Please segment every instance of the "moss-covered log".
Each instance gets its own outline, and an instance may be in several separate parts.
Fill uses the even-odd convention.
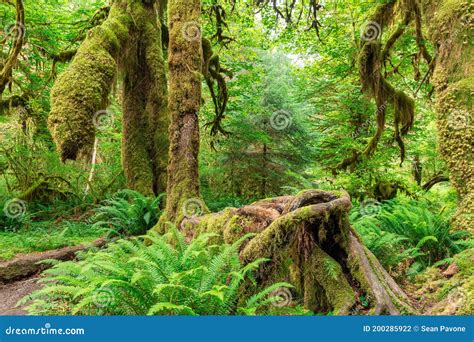
[[[409,299],[382,267],[376,258],[362,243],[356,232],[351,227],[348,220],[348,212],[352,204],[346,192],[327,192],[316,190],[309,190],[296,195],[263,200],[239,209],[229,208],[219,213],[183,220],[181,227],[190,236],[204,232],[220,233],[223,240],[230,243],[247,233],[257,234],[241,251],[241,258],[245,264],[260,258],[269,258],[270,262],[261,266],[256,278],[258,288],[277,281],[287,281],[295,286],[293,297],[294,301],[302,303],[307,309],[317,312],[332,312],[336,314],[386,314],[415,313],[416,311]],[[255,285],[248,283],[243,291],[253,291]]]
[[[170,159],[168,168],[167,198],[165,211],[161,218],[157,228],[161,230],[166,222],[180,222],[184,216],[183,209],[187,200],[200,198],[198,172],[199,128],[198,115],[201,102],[201,76],[203,55],[202,51],[200,19],[201,11],[201,0],[170,0],[168,6],[169,28],[169,106],[171,121],[169,133],[170,147]]]
[[[474,64],[473,60],[474,50],[474,42],[473,38],[474,26],[472,16],[474,5],[473,1],[455,0],[447,0],[439,1],[425,0],[423,2],[426,22],[431,39],[437,48],[436,65],[433,80],[436,91],[436,105],[438,120],[439,141],[441,153],[450,170],[451,183],[455,186],[459,195],[459,209],[454,221],[455,228],[474,230],[474,174],[473,170],[474,150]]]

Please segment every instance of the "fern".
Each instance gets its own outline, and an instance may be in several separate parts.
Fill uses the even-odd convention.
[[[416,275],[427,267],[435,264],[441,260],[448,258],[472,246],[473,241],[469,233],[465,231],[451,231],[449,223],[450,217],[443,209],[438,209],[423,201],[403,201],[399,198],[382,203],[381,212],[376,216],[362,216],[356,206],[350,215],[353,224],[362,237],[368,247],[387,268],[394,267],[405,261],[409,261],[411,265],[407,271],[408,275]]]
[[[109,237],[132,235],[139,235],[144,234],[155,225],[158,220],[161,213],[160,209],[160,205],[163,195],[153,198],[149,198],[144,196],[138,192],[130,190],[121,190],[111,198],[104,201],[102,206],[96,209],[94,214],[90,220],[93,224],[93,227],[106,230]]]
[[[224,315],[263,312],[279,297],[269,295],[277,288],[292,286],[286,283],[277,283],[246,299],[237,301],[240,285],[268,259],[260,259],[243,266],[239,260],[239,246],[253,235],[244,236],[232,245],[208,245],[213,234],[204,234],[187,243],[179,229],[172,227],[166,235],[151,233],[144,236],[127,240],[117,240],[106,249],[92,253],[81,253],[79,261],[59,263],[43,273],[43,288],[22,299],[21,304],[29,303],[28,310],[33,314],[119,315]],[[247,303],[239,306],[238,303]]]

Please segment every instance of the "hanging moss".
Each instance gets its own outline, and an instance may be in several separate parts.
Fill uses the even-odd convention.
[[[383,65],[385,61],[389,56],[390,49],[403,32],[403,29],[398,29],[388,40],[383,48],[380,42],[376,40],[371,40],[364,42],[359,56],[359,72],[363,91],[374,98],[377,106],[376,120],[377,126],[376,133],[369,142],[364,151],[365,156],[371,156],[375,151],[385,128],[387,105],[391,105],[394,113],[394,122],[395,130],[394,137],[400,147],[401,155],[401,163],[405,158],[405,147],[401,136],[407,134],[413,125],[414,117],[414,100],[407,96],[403,91],[397,90],[390,84],[382,74]],[[377,9],[371,20],[379,25],[381,30],[391,21],[394,16],[395,6],[398,1],[388,1]],[[414,5],[412,0],[408,0],[403,4],[398,3],[406,13],[404,21],[404,25],[408,25],[411,20],[411,10]],[[356,159],[349,159],[345,162],[356,162],[360,159],[358,154]]]
[[[123,166],[129,188],[151,195],[164,192],[166,187],[166,168],[168,160],[168,136],[169,116],[167,108],[167,85],[161,38],[161,25],[156,17],[156,13],[162,13],[161,5],[165,2],[134,0],[114,0],[108,18],[102,25],[91,30],[68,69],[59,77],[52,90],[52,108],[49,120],[49,126],[63,160],[80,158],[88,161],[95,137],[94,114],[106,107],[109,94],[116,79],[116,70],[120,70],[123,77],[123,103],[124,123],[122,151]]]

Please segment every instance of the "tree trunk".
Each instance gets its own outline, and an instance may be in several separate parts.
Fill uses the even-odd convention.
[[[69,67],[56,81],[51,94],[52,109],[49,118],[49,126],[63,161],[69,159],[80,159],[89,162],[100,114],[106,107],[112,86],[116,79],[118,68],[124,75],[123,90],[124,134],[122,153],[124,170],[129,187],[148,195],[157,194],[164,191],[166,187],[166,167],[168,159],[168,136],[169,114],[167,108],[167,86],[161,38],[161,24],[157,14],[162,12],[163,1],[147,0],[138,1],[126,0],[114,0],[107,20],[101,25],[90,30]]]
[[[169,106],[171,121],[169,133],[170,147],[170,159],[168,167],[168,175],[166,208],[157,227],[159,231],[164,229],[164,223],[169,222],[179,223],[186,215],[188,203],[194,208],[189,210],[196,213],[205,209],[200,197],[198,169],[199,137],[199,127],[198,116],[201,100],[201,80],[202,60],[201,27],[199,23],[201,12],[201,0],[170,0],[168,6],[169,12]]]
[[[9,28],[12,33],[13,31],[13,39],[12,48],[4,63],[1,65],[0,72],[0,101],[2,98],[3,92],[4,92],[8,84],[10,84],[12,80],[12,72],[17,62],[17,59],[22,49],[24,41],[25,29],[25,13],[23,4],[23,0],[16,0],[16,22],[14,26]],[[2,29],[7,30],[8,27],[2,27]]]
[[[318,190],[307,190],[295,196],[286,196],[263,200],[238,209],[228,208],[221,212],[184,220],[181,227],[189,237],[198,234],[208,232],[219,233],[225,242],[230,243],[248,233],[256,233],[255,237],[241,250],[241,260],[246,264],[260,258],[269,258],[269,262],[262,265],[257,273],[257,288],[279,281],[287,281],[295,286],[292,296],[294,302],[300,302],[308,309],[317,312],[340,314],[390,314],[417,313],[409,299],[388,274],[370,251],[364,247],[358,235],[349,224],[348,215],[351,205],[349,195],[344,192],[326,192]],[[247,283],[242,291],[253,291],[255,285]]]
[[[63,161],[68,159],[75,160],[79,157],[88,161],[94,144],[96,128],[94,124],[96,113],[106,108],[109,94],[116,77],[117,60],[124,43],[128,39],[133,22],[132,18],[125,9],[126,0],[113,2],[107,20],[101,25],[90,30],[69,67],[58,78],[51,91],[51,110],[48,120],[48,125]]]
[[[144,4],[141,12],[140,19],[136,26],[137,31],[132,33],[124,50],[126,54],[122,59],[124,73],[123,96],[123,107],[124,117],[122,155],[124,171],[127,179],[128,187],[149,195],[158,194],[166,190],[166,167],[168,160],[168,143],[167,132],[169,124],[169,115],[167,105],[167,87],[161,37],[161,25],[156,16],[161,10],[151,5]]]
[[[436,47],[436,66],[433,79],[436,91],[436,106],[438,117],[438,128],[441,153],[449,168],[451,181],[458,193],[459,199],[459,208],[453,223],[456,228],[473,230],[474,224],[474,174],[473,170],[474,150],[474,103],[473,99],[474,91],[474,72],[472,58],[474,51],[472,14],[474,10],[474,5],[473,1],[455,0],[424,0],[424,6],[425,18],[432,41]]]

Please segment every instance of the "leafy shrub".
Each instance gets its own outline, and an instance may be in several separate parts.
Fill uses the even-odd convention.
[[[238,298],[238,290],[243,281],[248,280],[254,270],[267,260],[260,259],[244,266],[240,264],[238,250],[240,246],[250,236],[245,236],[232,245],[210,245],[210,240],[215,234],[201,235],[189,243],[175,227],[168,233],[162,236],[152,233],[140,238],[129,240],[119,240],[104,251],[82,255],[82,261],[60,263],[44,273],[47,277],[42,280],[46,287],[24,298],[22,304],[33,300],[28,312],[35,314],[136,315],[207,315],[254,314],[280,298],[269,294],[279,288],[292,286],[286,283],[277,283],[246,299]]]
[[[400,201],[400,198],[381,203],[377,215],[362,215],[357,207],[351,212],[351,220],[355,228],[361,235],[366,245],[388,269],[404,262],[409,262],[411,267],[407,270],[409,275],[414,275],[439,261],[462,251],[472,244],[472,240],[466,240],[470,234],[465,231],[451,231],[449,221],[450,215],[442,210],[432,207],[426,201]]]
[[[160,205],[163,195],[153,198],[147,197],[138,192],[131,190],[121,190],[110,199],[104,201],[102,206],[96,209],[94,214],[91,218],[94,228],[105,228],[108,232],[108,236],[143,235],[156,224],[161,214]]]

